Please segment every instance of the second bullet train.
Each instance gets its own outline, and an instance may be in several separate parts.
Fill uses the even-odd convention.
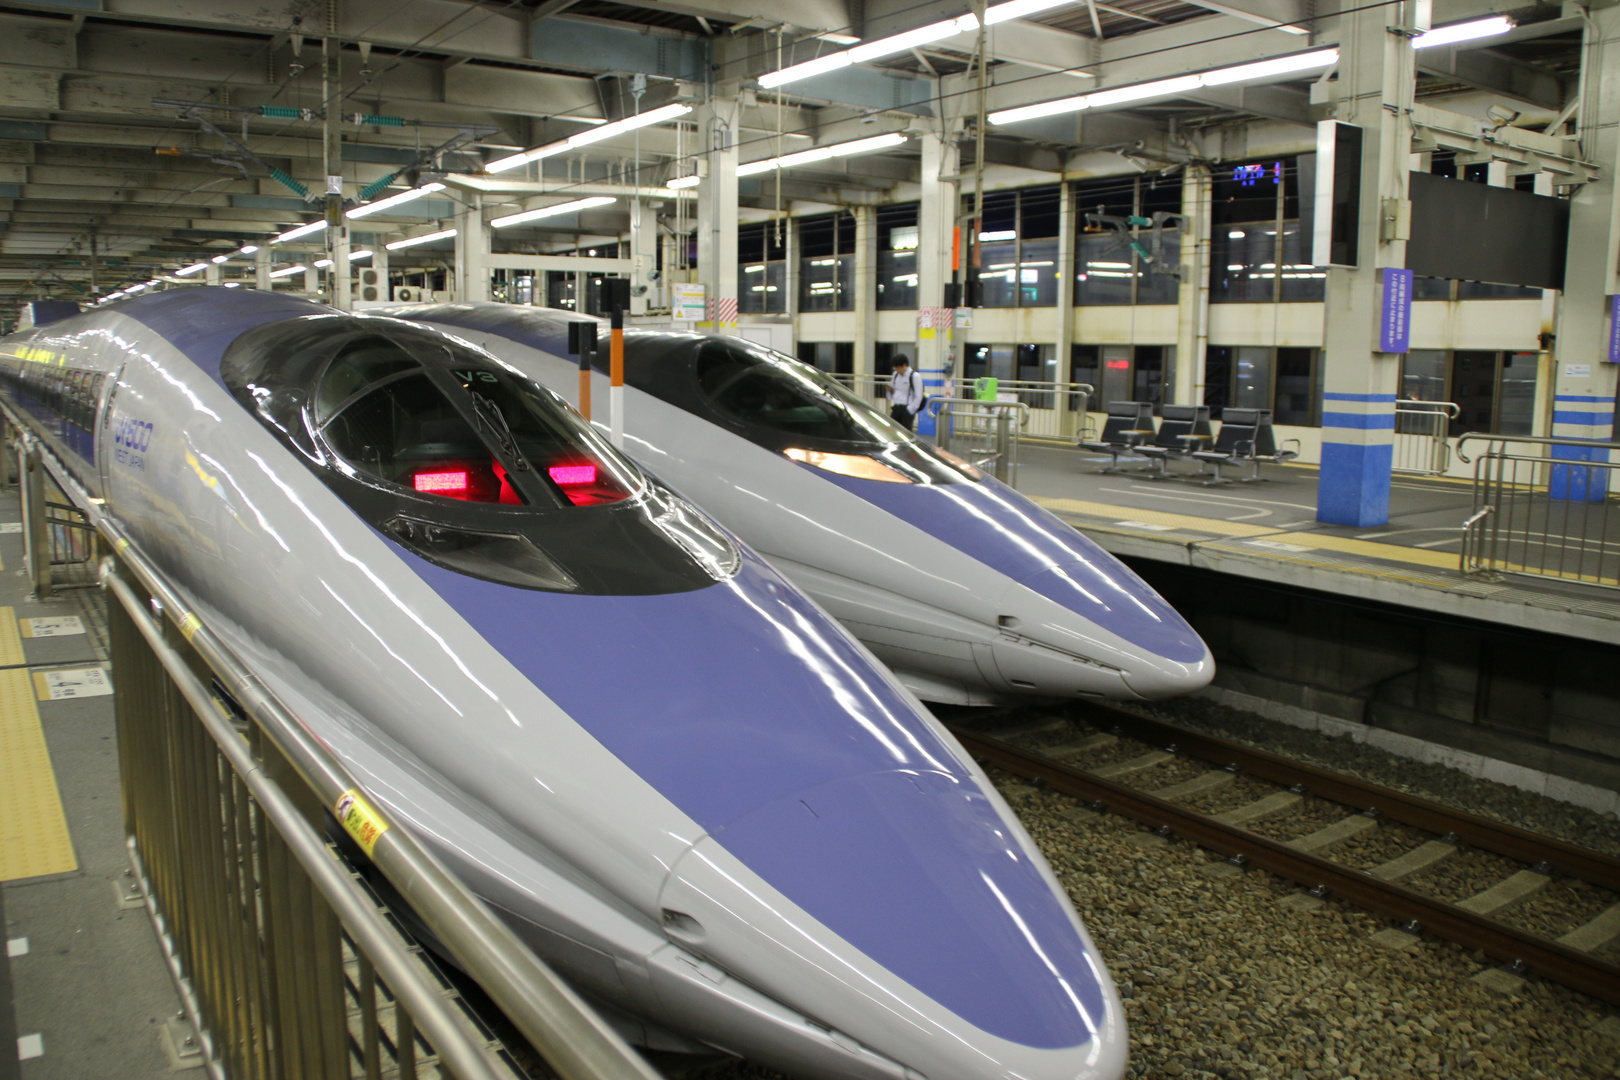
[[[112,519],[207,623],[334,753],[393,819],[406,825],[635,1042],[667,1051],[734,1053],[806,1080],[1119,1080],[1127,1054],[1121,1002],[1097,951],[1040,853],[982,772],[923,707],[851,637],[757,555],[610,446],[560,399],[513,366],[449,334],[414,323],[352,316],[283,294],[197,287],[141,295],[0,340],[0,394],[12,419],[43,444],[71,495],[87,512]]]
[[[625,450],[648,469],[719,518],[852,631],[925,701],[984,705],[1025,696],[1153,699],[1188,693],[1210,682],[1215,666],[1207,646],[1173,608],[1113,556],[1032,501],[954,457],[941,453],[818,370],[741,338],[647,331],[624,332]],[[566,312],[494,303],[416,305],[386,310],[401,317],[444,327],[516,364],[561,393],[572,395],[577,369],[568,356],[568,323],[589,318]],[[596,369],[607,370],[606,340],[595,357]]]

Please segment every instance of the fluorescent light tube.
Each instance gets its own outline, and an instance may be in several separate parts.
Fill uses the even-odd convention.
[[[857,46],[848,50],[850,63],[862,63],[898,53],[973,30],[978,28],[977,18],[970,14],[918,28]]]
[[[1200,77],[1204,86],[1213,86],[1250,81],[1307,70],[1332,66],[1338,61],[1338,49],[1330,48],[1241,65],[1205,73]]]
[[[270,242],[275,243],[285,242],[293,240],[322,231],[327,228],[327,224],[323,219],[287,231],[273,238]]]
[[[841,51],[762,75],[759,79],[760,86],[770,88],[837,70],[850,65],[852,61],[848,51]]]
[[[333,259],[322,259],[314,262],[313,266],[318,269],[328,268],[334,265]]]
[[[349,256],[350,262],[372,257],[374,252],[370,250],[361,250],[359,251],[352,251]]]
[[[305,271],[307,267],[300,264],[274,271],[269,274],[270,279],[276,279],[285,277]]]
[[[189,276],[206,269],[210,265],[207,263],[197,263],[175,271],[176,276]]]
[[[668,188],[677,190],[694,187],[698,185],[700,178],[695,174],[687,176],[681,177],[668,181],[665,186]]]
[[[1505,33],[1515,27],[1514,20],[1504,16],[1497,16],[1433,29],[1413,39],[1412,48],[1419,49],[1446,45]]]
[[[618,201],[615,197],[601,196],[581,199],[496,218],[489,223],[493,229],[561,215],[595,207],[607,205]]]
[[[258,245],[245,245],[239,249],[239,254],[250,255],[260,250]]]
[[[444,190],[444,184],[431,183],[426,185],[391,196],[387,198],[358,206],[346,212],[346,217],[350,219],[361,218],[380,211],[411,202],[432,193]]]
[[[457,234],[456,228],[408,238],[385,245],[388,250],[397,250],[452,237]]]
[[[673,120],[692,112],[692,106],[678,103],[673,103],[645,113],[629,117],[582,132],[570,137],[566,142],[567,148],[575,148],[600,141],[644,127]]]
[[[1102,106],[1176,95],[1200,88],[1204,83],[1199,75],[1188,75],[1145,83],[1102,90],[1087,94],[1088,106],[1093,108]]]

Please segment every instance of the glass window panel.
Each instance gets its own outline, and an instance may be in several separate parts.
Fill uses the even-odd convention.
[[[829,255],[801,258],[801,288],[800,311],[819,312],[840,310],[841,281],[840,276],[840,257]]]
[[[1277,353],[1277,368],[1274,413],[1274,423],[1308,426],[1315,423],[1315,385],[1314,370],[1317,350],[1312,348],[1278,348]]]
[[[1153,402],[1155,413],[1159,412],[1163,406],[1166,369],[1165,358],[1166,346],[1136,346],[1134,351],[1133,400]]]
[[[1283,223],[1282,264],[1280,278],[1280,301],[1285,302],[1322,302],[1325,297],[1326,268],[1312,266],[1307,237],[1303,237],[1297,219]]]
[[[834,215],[820,215],[819,216],[800,218],[798,224],[799,232],[800,256],[806,258],[836,255],[836,232],[834,222]]]
[[[1071,346],[1071,362],[1070,381],[1097,387],[1099,376],[1100,351],[1098,346],[1075,344]]]
[[[766,302],[768,296],[767,267],[765,263],[745,263],[740,266],[738,290],[739,310],[744,313],[762,313],[767,311]]]
[[[1056,238],[1059,234],[1059,224],[1061,201],[1061,189],[1057,184],[1035,188],[1025,189],[1020,193],[1019,228],[1022,239]]]
[[[1134,400],[1131,396],[1132,389],[1131,370],[1131,346],[1117,345],[1106,345],[1101,347],[1102,368],[1098,399],[1100,405],[1115,401]]]
[[[1227,227],[1217,225],[1211,247],[1211,271],[1210,302],[1264,303],[1273,301],[1275,280],[1275,224],[1258,224]]]
[[[768,313],[784,313],[788,310],[787,297],[787,263],[783,261],[774,261],[766,264],[766,300],[763,310]]]
[[[980,264],[977,274],[981,290],[979,306],[990,308],[1018,307],[1018,288],[1017,243],[1012,241],[983,243],[980,253]]]
[[[918,305],[917,292],[916,250],[887,251],[880,248],[877,254],[877,285],[876,305],[879,310],[915,309]]]
[[[1539,299],[1543,293],[1541,289],[1512,285],[1462,280],[1458,282],[1457,296],[1459,300],[1478,299]]]
[[[1009,233],[1016,234],[1018,226],[1018,192],[998,192],[985,195],[983,202],[981,232],[990,234]],[[971,213],[973,209],[973,196],[964,196],[965,211]]]
[[[1015,347],[1011,345],[991,345],[990,350],[989,370],[988,374],[1000,380],[1012,380],[1016,378],[1014,362],[1015,358]]]
[[[991,347],[987,345],[970,344],[965,347],[965,379],[972,380],[990,375],[990,359]]]
[[[1447,395],[1447,354],[1441,350],[1411,350],[1406,355],[1402,377],[1401,398],[1422,401],[1449,401]]]
[[[1134,255],[1130,250],[1118,247],[1115,237],[1109,234],[1093,233],[1081,235],[1078,239],[1075,303],[1085,305],[1127,305],[1133,303],[1132,290]]]
[[[1452,423],[1450,432],[1453,436],[1472,431],[1490,431],[1493,421],[1497,379],[1498,353],[1492,351],[1470,350],[1458,350],[1453,355],[1451,378],[1452,401],[1459,406],[1459,416]]]
[[[1447,301],[1451,299],[1451,279],[1423,276],[1415,276],[1413,296],[1415,300],[1426,300]]]
[[[1273,361],[1272,350],[1268,347],[1238,347],[1236,353],[1233,406],[1237,408],[1255,408],[1268,409],[1272,407],[1272,371]]]
[[[1505,353],[1502,361],[1496,431],[1503,434],[1530,435],[1532,431],[1537,376],[1539,365],[1539,353]]]
[[[1046,307],[1057,306],[1059,240],[1055,239],[1023,240],[1018,271],[1018,305],[1022,307]]]
[[[1176,304],[1179,300],[1179,280],[1174,274],[1181,261],[1181,233],[1173,227],[1165,227],[1160,238],[1160,250],[1155,264],[1144,268],[1138,282],[1137,304]],[[1141,242],[1152,252],[1153,234],[1151,229],[1140,231]]]
[[[1208,346],[1206,353],[1206,379],[1204,397],[1204,404],[1210,406],[1212,419],[1219,419],[1224,408],[1231,403],[1231,387],[1235,351],[1232,347]]]

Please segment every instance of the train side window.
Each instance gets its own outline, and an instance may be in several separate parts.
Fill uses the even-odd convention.
[[[910,441],[908,433],[812,368],[791,359],[724,342],[704,343],[698,357],[696,373],[700,388],[722,412],[742,422],[800,437],[870,445]]]

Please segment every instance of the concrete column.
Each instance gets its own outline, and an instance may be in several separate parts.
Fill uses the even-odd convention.
[[[453,276],[454,300],[461,303],[485,301],[490,299],[489,272],[490,237],[488,226],[483,221],[482,196],[477,193],[470,193],[468,206],[457,214]]]
[[[334,263],[329,269],[331,283],[329,302],[340,310],[352,311],[352,287],[349,254],[351,247],[348,228],[345,224],[327,231],[332,239],[330,258]]]
[[[319,270],[312,265],[315,259],[311,258],[304,264],[306,268],[303,273],[304,283],[304,292],[312,296],[319,295]]]
[[[856,226],[854,268],[854,310],[855,320],[854,353],[854,371],[857,376],[875,372],[875,346],[877,331],[876,290],[876,208],[870,205],[856,206],[854,213]]]
[[[373,253],[367,265],[377,273],[379,299],[385,301],[393,300],[388,280],[390,254],[383,242],[385,238],[380,232],[374,238],[372,246]]]
[[[1067,181],[1060,185],[1059,246],[1057,264],[1057,351],[1056,378],[1060,381],[1072,381],[1072,348],[1075,333],[1074,320],[1076,221],[1072,189]],[[1085,417],[1076,417],[1076,422],[1083,426]],[[1065,434],[1075,434],[1073,430],[1065,428]]]
[[[698,228],[698,278],[706,287],[709,319],[704,320],[704,328],[716,334],[736,333],[739,264],[737,258],[738,190],[736,173],[740,124],[740,105],[735,97],[712,96],[696,113],[701,147],[704,155],[699,171],[697,222]]]
[[[211,263],[204,269],[204,284],[209,285],[216,286],[221,284],[221,264]]]
[[[273,281],[269,276],[271,269],[271,249],[267,246],[260,246],[254,254],[255,286],[258,289],[268,291],[273,288]]]
[[[1579,134],[1586,158],[1603,167],[1599,178],[1582,186],[1570,201],[1570,225],[1563,296],[1560,301],[1555,359],[1554,437],[1608,441],[1614,436],[1617,365],[1607,364],[1611,299],[1620,289],[1616,269],[1620,259],[1620,188],[1614,172],[1620,161],[1620,11],[1620,7],[1589,8],[1584,29]],[[1596,502],[1605,499],[1608,471],[1554,465],[1548,492],[1554,498]],[[1608,460],[1608,452],[1581,447],[1554,447],[1552,456],[1574,460]]]
[[[1380,268],[1405,266],[1405,241],[1385,240],[1382,225],[1383,200],[1407,198],[1415,69],[1410,39],[1389,30],[1390,16],[1384,7],[1370,7],[1341,16],[1337,119],[1363,128],[1363,146],[1357,268],[1329,268],[1326,282],[1323,435],[1317,518],[1325,523],[1363,527],[1387,524],[1391,473],[1394,414],[1399,367],[1399,355],[1379,352]]]
[[[922,375],[926,394],[944,397],[946,373],[952,362],[952,310],[944,307],[944,289],[949,280],[953,230],[959,212],[956,183],[945,178],[958,174],[958,152],[954,140],[942,133],[931,132],[921,137],[922,153],[920,174],[919,243],[916,259],[918,278],[918,340],[915,366]],[[936,422],[925,414],[917,418],[918,433],[934,435]]]
[[[785,311],[792,318],[795,329],[794,340],[795,350],[798,342],[797,321],[800,310],[800,279],[801,259],[799,249],[797,222],[789,209],[789,215],[784,223],[784,245],[785,275],[783,287],[786,291]]]
[[[1210,256],[1212,227],[1212,177],[1207,166],[1188,165],[1183,174],[1183,194],[1181,211],[1189,229],[1182,234],[1180,263],[1184,269],[1178,291],[1178,304],[1175,379],[1169,400],[1181,404],[1200,404],[1204,402],[1209,303]],[[1300,197],[1308,198],[1311,194],[1302,192]]]
[[[656,213],[646,205],[644,198],[633,198],[630,207],[629,251],[632,264],[630,315],[645,315],[648,309],[651,292],[649,287],[650,276],[656,265]]]

